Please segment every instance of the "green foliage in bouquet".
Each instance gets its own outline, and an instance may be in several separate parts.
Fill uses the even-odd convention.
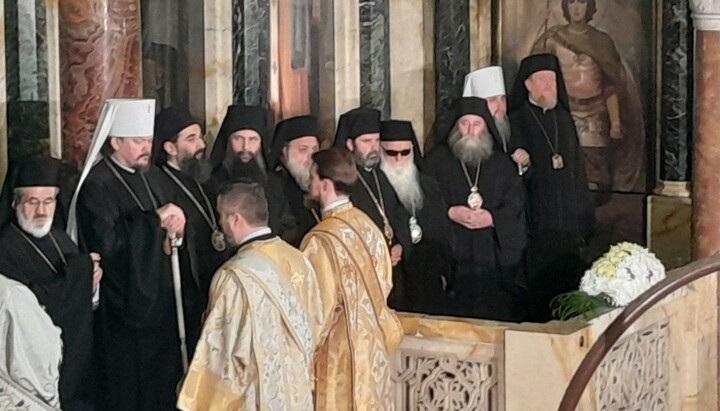
[[[613,307],[600,296],[591,296],[581,291],[577,290],[556,296],[550,303],[552,310],[552,316],[556,319],[563,321],[578,317],[580,317],[587,322]]]

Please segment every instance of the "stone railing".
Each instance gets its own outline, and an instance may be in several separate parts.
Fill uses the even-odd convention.
[[[557,410],[572,376],[597,340],[605,342],[604,332],[613,321],[622,319],[623,311],[619,309],[604,314],[588,322],[582,321],[553,322],[546,324],[513,324],[454,318],[401,314],[406,336],[394,357],[396,410],[524,410]],[[682,287],[651,307],[631,324],[616,343],[609,341],[610,346],[580,397],[577,409],[588,410],[708,410],[717,408],[717,275],[711,275]],[[669,273],[669,277],[677,276],[685,267]]]

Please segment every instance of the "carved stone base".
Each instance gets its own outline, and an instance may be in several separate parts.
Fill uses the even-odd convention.
[[[676,268],[691,262],[692,201],[688,198],[651,195],[647,201],[647,246],[663,263],[667,269]]]
[[[660,180],[657,185],[653,191],[654,194],[662,196],[672,197],[676,197],[689,198],[691,194],[691,187],[689,182],[681,181],[664,181]]]

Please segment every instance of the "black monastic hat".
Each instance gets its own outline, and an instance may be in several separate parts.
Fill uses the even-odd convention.
[[[228,107],[228,109],[211,152],[210,161],[213,168],[221,167],[226,154],[228,141],[229,136],[238,130],[249,129],[256,131],[260,135],[263,142],[263,147],[265,146],[264,141],[268,135],[268,128],[267,123],[268,119],[268,115],[266,110],[258,106],[232,105]],[[264,155],[263,148],[260,152]]]
[[[516,110],[528,101],[528,91],[525,85],[525,80],[533,74],[539,71],[550,70],[556,73],[557,92],[558,104],[569,110],[568,96],[559,62],[556,56],[552,54],[545,53],[531,55],[523,59],[512,89],[508,97],[508,111],[511,112]]]
[[[340,116],[333,146],[337,148],[345,148],[347,139],[354,139],[363,134],[376,133],[380,133],[380,119],[381,115],[380,111],[372,108],[360,107],[349,111]]]
[[[390,120],[386,121],[381,121],[380,136],[381,141],[411,141],[413,145],[414,160],[417,164],[421,159],[421,154],[416,135],[411,122],[399,120]]]
[[[283,148],[290,142],[301,137],[312,136],[316,137],[319,143],[320,139],[320,131],[317,118],[309,115],[304,115],[288,118],[283,120],[276,125],[272,145],[268,159],[268,168],[273,169],[278,163],[282,154]]]
[[[43,156],[41,157],[33,157],[18,161],[14,167],[7,173],[0,197],[0,227],[3,227],[14,219],[14,212],[12,206],[12,202],[14,198],[14,191],[16,188],[33,187],[60,187],[61,182],[60,177],[62,164],[60,160]]]
[[[494,119],[488,108],[486,100],[478,97],[461,97],[455,101],[454,108],[454,112],[453,127],[460,117],[470,114],[477,115],[483,118],[490,133],[495,141],[500,140],[500,135],[496,127]],[[447,143],[450,132],[447,132],[439,142],[445,144]]]
[[[195,120],[191,115],[188,110],[177,107],[170,107],[162,110],[156,117],[154,133],[152,159],[155,164],[164,164],[167,160],[167,156],[163,148],[164,143],[171,140],[179,133],[186,128],[195,124],[200,125],[199,121]]]

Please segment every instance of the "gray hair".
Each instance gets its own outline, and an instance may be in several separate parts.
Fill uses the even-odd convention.
[[[15,187],[13,191],[13,201],[15,204],[19,204],[22,202],[24,194],[24,190],[30,187]],[[58,187],[54,187],[55,196],[57,196],[60,190]]]

